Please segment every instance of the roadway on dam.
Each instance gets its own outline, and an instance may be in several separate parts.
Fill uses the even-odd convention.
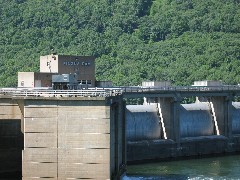
[[[203,95],[204,96],[216,96],[220,95],[221,96],[228,93],[233,93],[234,96],[240,96],[240,86],[236,85],[230,86],[179,86],[157,87],[153,87],[131,86],[126,86],[128,87],[122,86],[117,87],[97,88],[99,87],[93,88],[82,89],[70,90],[54,90],[51,88],[0,88],[0,95],[21,96],[38,96],[55,97],[59,96],[60,97],[74,97],[91,96],[89,97],[96,96],[108,97],[110,96],[121,95],[122,93],[124,98],[152,97],[170,97],[174,94],[179,93],[184,97]]]

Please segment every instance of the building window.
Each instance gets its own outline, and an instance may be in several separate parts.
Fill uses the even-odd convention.
[[[92,84],[92,81],[91,80],[87,80],[87,84],[90,85]]]
[[[78,83],[83,85],[87,85],[85,84],[90,85],[92,84],[92,80],[78,80]]]
[[[78,80],[78,83],[84,85],[92,85],[92,80]]]

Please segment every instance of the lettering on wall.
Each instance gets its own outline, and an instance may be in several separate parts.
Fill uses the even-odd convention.
[[[66,61],[62,63],[64,64],[62,65],[73,66],[80,66],[78,65],[86,66],[90,66],[90,62],[81,62],[67,61],[69,62]]]

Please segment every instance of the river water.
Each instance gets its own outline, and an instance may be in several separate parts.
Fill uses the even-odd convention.
[[[172,179],[181,180],[189,179],[194,180],[226,180],[230,179],[235,180],[240,179],[240,155],[232,155],[230,156],[226,156],[196,159],[182,160],[173,161],[167,162],[153,163],[134,165],[129,165],[127,168],[127,176],[122,179],[126,180],[135,180],[139,179],[146,180],[157,180],[159,179],[164,180],[168,180]]]

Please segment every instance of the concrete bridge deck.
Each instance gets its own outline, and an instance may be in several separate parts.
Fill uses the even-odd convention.
[[[50,88],[44,88],[46,89],[40,88],[0,88],[0,95],[21,96],[33,96],[56,97],[63,97],[63,96],[67,97],[71,96],[76,97],[92,97],[97,96],[106,97],[124,94],[124,97],[128,98],[133,97],[131,98],[138,97],[156,97],[172,96],[172,94],[179,93],[185,97],[192,96],[199,96],[203,95],[216,96],[221,95],[221,96],[225,93],[231,93],[235,96],[240,96],[240,86],[233,85],[235,86],[180,86],[158,87],[151,87],[131,86],[126,87],[122,86],[123,87],[100,88],[93,88],[74,90],[53,90]]]

